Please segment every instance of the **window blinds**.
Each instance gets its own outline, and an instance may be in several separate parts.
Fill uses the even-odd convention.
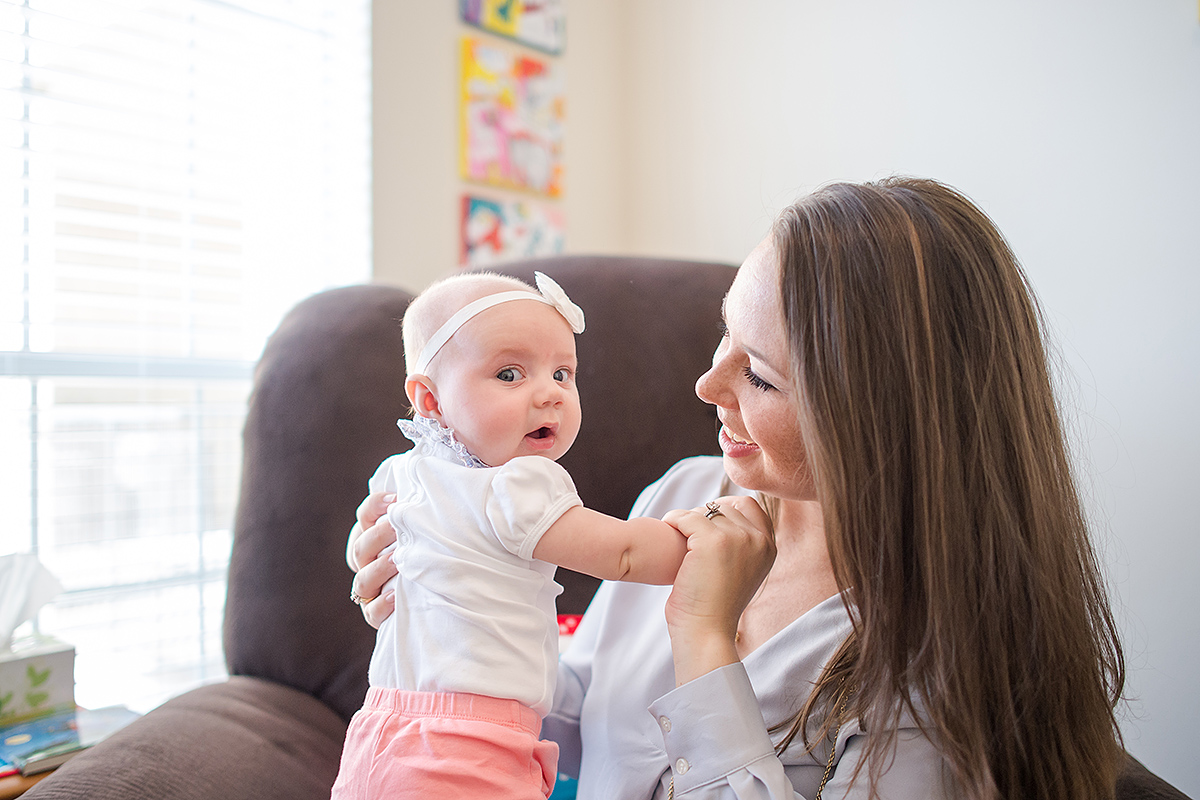
[[[35,551],[68,589],[40,618],[40,628],[77,645],[77,699],[86,706],[119,703],[148,708],[170,695],[221,674],[220,621],[240,458],[240,431],[253,361],[282,314],[300,298],[326,287],[364,280],[370,265],[369,1],[363,0],[0,0],[0,510],[0,552]]]

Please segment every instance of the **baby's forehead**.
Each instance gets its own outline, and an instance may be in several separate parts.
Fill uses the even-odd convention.
[[[475,301],[492,295],[514,291],[525,291],[535,298],[539,296],[533,289],[518,280],[489,275],[464,275],[441,283],[431,288],[428,293],[433,296],[426,298],[427,312],[430,318],[429,323],[439,326],[464,307]]]
[[[491,356],[503,353],[526,356],[551,356],[557,358],[575,355],[576,341],[568,323],[554,307],[536,302],[515,301],[501,304],[485,310],[464,324],[453,339],[471,343],[474,352]]]

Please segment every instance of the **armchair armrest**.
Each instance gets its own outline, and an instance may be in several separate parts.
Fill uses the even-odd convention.
[[[335,712],[312,696],[292,688],[261,679],[235,676],[224,682],[202,687],[174,698],[66,763],[22,796],[31,800],[52,800],[56,798],[88,798],[92,800],[126,800],[143,797],[164,800],[213,800],[242,797],[270,800],[326,800],[337,771],[346,726]]]

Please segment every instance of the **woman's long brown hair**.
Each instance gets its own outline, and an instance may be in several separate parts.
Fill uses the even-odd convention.
[[[945,755],[956,791],[969,798],[1112,798],[1122,751],[1113,711],[1124,686],[1124,666],[1118,635],[1075,485],[1040,331],[1040,311],[1016,258],[992,221],[960,193],[933,181],[894,178],[874,184],[828,186],[782,212],[773,231],[806,445],[821,502],[833,568],[855,625],[790,726],[787,742],[807,735],[810,717],[825,736],[843,692],[854,686],[848,713],[860,717],[868,734],[866,763],[871,784],[888,765],[901,715],[913,714]]]

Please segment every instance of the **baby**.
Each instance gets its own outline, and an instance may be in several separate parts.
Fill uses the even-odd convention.
[[[435,283],[410,305],[403,322],[407,374],[405,387],[415,418],[397,423],[415,448],[385,460],[370,481],[370,491],[397,493],[387,515],[396,532],[396,610],[380,628],[369,671],[370,692],[348,730],[333,799],[474,797],[545,798],[554,784],[558,746],[539,739],[541,722],[553,701],[558,655],[556,564],[604,579],[659,584],[672,583],[686,550],[686,540],[673,526],[651,518],[620,520],[583,507],[569,475],[556,462],[573,444],[581,423],[574,336],[584,330],[584,314],[551,279],[536,272],[538,293],[517,279],[493,274],[463,274]]]

